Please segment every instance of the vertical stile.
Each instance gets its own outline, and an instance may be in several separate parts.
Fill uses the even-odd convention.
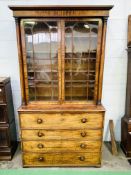
[[[25,39],[24,24],[24,20],[22,20],[21,23],[21,39],[22,47],[23,59],[23,63],[24,67],[23,65],[24,70],[24,74],[25,84],[24,82],[25,88],[25,95],[26,93],[25,97],[26,105],[29,99],[28,88],[28,81],[27,66],[27,62],[26,58],[27,60],[26,50]]]
[[[89,48],[87,52],[88,52],[88,60],[87,58],[88,62],[88,71],[87,69],[88,75],[88,87],[87,85],[88,92],[89,93],[90,81],[90,75],[89,77],[90,73],[90,59],[91,45],[91,40],[92,42],[91,37],[91,27],[89,30]],[[87,101],[89,97],[89,94],[88,94],[87,95]]]
[[[102,33],[102,37],[101,52],[101,58],[100,65],[99,78],[99,82],[98,97],[98,102],[96,103],[101,104],[102,90],[103,75],[104,67],[104,63],[105,51],[105,47],[106,35],[107,23],[107,19],[106,17],[103,21],[103,26],[101,27],[103,27],[102,31],[103,29]]]
[[[62,103],[65,99],[65,50],[66,52],[65,47],[65,25],[64,20],[61,20],[61,45],[62,43],[61,52],[61,71],[62,79],[61,77],[62,87],[61,85],[62,89]]]
[[[33,26],[32,28],[32,47],[33,51],[32,49],[33,53],[33,65],[34,79],[34,88],[35,92],[34,97],[35,95],[35,100],[37,100],[36,95],[37,95],[36,88],[36,72],[35,68],[36,70],[35,65],[35,57],[34,44],[34,39]]]
[[[16,18],[15,17],[16,28],[17,42],[18,52],[19,62],[20,76],[21,91],[22,99],[22,103],[23,105],[26,104],[26,97],[25,86],[24,75],[24,71],[23,58],[22,60],[23,55],[22,51],[21,38],[22,40],[21,34],[21,30],[20,19]]]
[[[74,42],[73,33],[73,29],[74,25],[71,29],[72,31],[71,35],[72,33],[71,40],[72,46],[72,50],[71,63],[71,102],[72,100],[73,93],[72,95],[73,92],[72,89],[73,84],[72,83],[73,79],[72,81],[73,69],[73,59],[74,51],[75,47],[74,49]]]
[[[50,60],[51,74],[51,98],[53,101],[53,79],[52,66],[52,55],[51,51],[52,53],[51,44],[51,28],[47,25],[49,27],[49,31],[50,43]]]
[[[96,61],[96,69],[95,84],[95,90],[94,99],[95,103],[97,103],[98,97],[98,91],[99,83],[98,85],[99,81],[98,83],[99,79],[99,77],[100,65],[101,51],[101,45],[102,31],[102,21],[103,20],[99,19],[98,32],[97,46]]]
[[[62,85],[63,87],[62,83],[63,85],[62,80],[62,58],[61,60],[62,56],[62,55],[61,51],[62,49],[61,42],[62,38],[61,34],[62,36],[61,32],[62,28],[61,23],[61,21],[59,21],[57,22],[58,26],[58,81],[59,79],[58,84],[59,82],[58,86],[59,98],[59,103],[62,103]]]

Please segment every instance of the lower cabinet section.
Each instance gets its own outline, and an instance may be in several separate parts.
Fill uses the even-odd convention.
[[[17,143],[14,142],[11,147],[3,148],[5,149],[0,149],[0,161],[6,160],[4,161],[8,160],[11,160],[13,155],[15,152],[16,148],[14,147],[17,147]]]
[[[3,160],[11,160],[17,148],[16,133],[15,127],[15,123],[14,121],[8,126],[0,126],[0,161]]]
[[[126,156],[127,157],[131,157],[131,122],[125,119],[127,118],[123,117],[121,121],[121,147],[124,152]]]
[[[82,111],[81,113],[76,111],[75,113],[59,112],[56,113],[55,111],[50,113],[40,112],[30,112],[24,111],[19,112],[21,128],[21,138],[22,142],[21,142],[23,158],[23,167],[31,167],[54,166],[92,166],[101,167],[101,152],[103,131],[104,111],[102,112],[97,111],[91,112],[86,112]]]
[[[32,167],[35,166],[100,166],[100,153],[95,153],[95,152],[93,153],[38,153],[40,154],[32,153],[23,153],[23,164],[25,167],[32,166]]]

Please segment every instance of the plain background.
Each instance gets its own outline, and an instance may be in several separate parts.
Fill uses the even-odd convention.
[[[110,12],[110,16],[108,20],[106,44],[105,61],[104,73],[103,88],[102,102],[106,109],[105,121],[104,134],[104,140],[109,140],[110,138],[108,124],[110,119],[114,120],[115,127],[115,131],[116,139],[120,141],[121,125],[121,118],[124,114],[125,106],[126,82],[127,76],[127,54],[126,50],[127,46],[127,33],[128,15],[131,14],[131,0],[0,0],[0,76],[11,76],[11,82],[13,95],[13,99],[15,111],[15,116],[17,124],[17,128],[18,138],[19,140],[19,123],[18,118],[17,109],[21,104],[20,80],[19,75],[19,70],[18,57],[16,37],[15,22],[10,9],[9,11],[8,5],[114,5],[114,8]]]

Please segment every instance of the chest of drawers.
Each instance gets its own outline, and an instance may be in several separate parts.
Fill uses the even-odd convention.
[[[37,112],[19,111],[20,122],[21,128],[21,144],[23,155],[23,163],[24,167],[41,166],[101,166],[101,158],[102,138],[103,132],[104,112],[75,112],[71,111],[67,112],[62,111],[62,112],[51,112],[46,113],[45,111]]]

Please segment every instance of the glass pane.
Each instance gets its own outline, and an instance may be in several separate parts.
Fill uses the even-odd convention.
[[[0,129],[0,147],[3,147],[8,145],[8,141],[6,140],[8,140],[7,136],[6,129]]]
[[[42,100],[54,101],[58,100],[58,31],[57,22],[49,22],[40,21],[36,22],[25,22],[24,28],[25,30],[26,43],[27,61],[28,76],[29,96],[29,100],[33,101]]]
[[[73,101],[74,100],[94,100],[95,79],[96,59],[97,42],[98,28],[98,22],[80,22],[76,21],[74,22],[70,21],[72,22],[65,22],[65,100]]]

